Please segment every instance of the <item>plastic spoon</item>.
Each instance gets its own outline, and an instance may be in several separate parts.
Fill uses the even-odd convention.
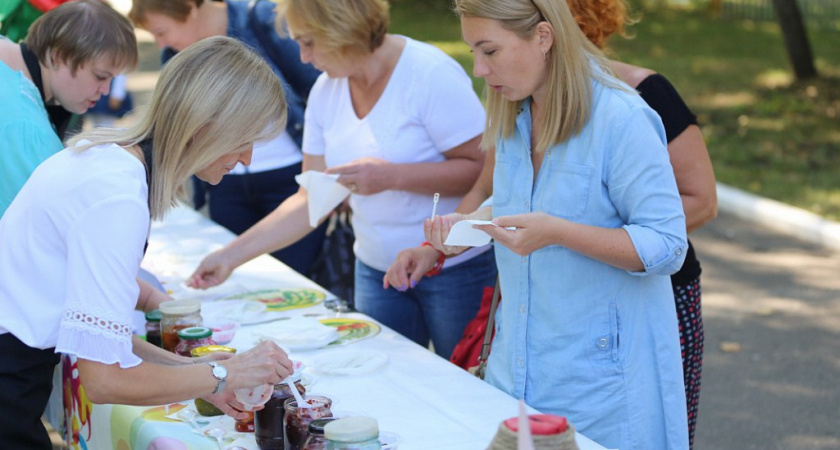
[[[204,435],[215,438],[219,450],[223,450],[222,439],[226,434],[225,430],[220,427],[213,427],[204,431]]]
[[[297,389],[293,381],[291,381],[291,377],[288,377],[285,382],[289,387],[297,402],[298,408],[313,408],[310,404],[304,400],[300,393]]]

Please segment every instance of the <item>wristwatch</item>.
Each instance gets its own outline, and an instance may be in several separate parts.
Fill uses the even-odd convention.
[[[217,387],[213,392],[213,394],[217,394],[223,391],[225,387],[227,374],[228,376],[227,370],[224,366],[220,365],[216,362],[207,362],[212,368],[212,374],[218,381]]]

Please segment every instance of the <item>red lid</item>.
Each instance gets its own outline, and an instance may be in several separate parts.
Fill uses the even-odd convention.
[[[70,0],[29,0],[30,4],[42,12],[46,12],[58,6],[63,3],[64,3]]]
[[[565,432],[568,428],[568,423],[566,417],[544,414],[528,415],[530,428],[532,435],[553,435]],[[517,416],[504,421],[505,426],[514,432],[518,432],[519,425]]]

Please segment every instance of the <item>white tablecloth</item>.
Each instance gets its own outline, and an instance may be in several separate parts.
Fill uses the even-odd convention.
[[[380,430],[398,434],[402,439],[399,448],[404,450],[421,449],[485,449],[491,441],[500,422],[518,414],[518,401],[382,325],[381,331],[377,336],[330,349],[304,352],[294,350],[289,356],[307,364],[306,374],[312,383],[308,391],[333,397],[336,401],[332,409],[365,414],[378,420]],[[142,266],[159,276],[175,297],[198,296],[207,301],[234,293],[270,288],[320,287],[269,256],[261,256],[237,269],[225,284],[207,291],[191,291],[180,282],[192,273],[203,256],[233,239],[233,235],[191,209],[182,207],[171,212],[163,222],[153,224],[148,252]],[[313,362],[325,351],[339,351],[343,350],[376,350],[389,356],[387,363],[373,373],[357,376],[334,376],[314,372]],[[114,420],[118,409],[135,407],[94,405],[90,422],[96,422],[96,433],[115,433]],[[229,345],[243,350],[253,345],[252,327],[244,326]],[[288,311],[288,315],[321,315],[332,318],[337,315],[320,305]],[[132,429],[129,445],[134,448],[147,448],[138,437],[144,427],[136,422],[129,425]],[[189,426],[184,423],[166,423],[167,429],[159,428],[150,433],[189,433]],[[604,448],[579,434],[577,438],[580,450],[594,450]],[[256,448],[253,437],[237,440],[237,445]],[[355,313],[341,316],[374,321],[369,317]],[[140,422],[149,416],[147,407],[144,412],[135,414]],[[213,440],[206,438],[206,449],[217,448]],[[116,446],[117,439],[101,440]]]

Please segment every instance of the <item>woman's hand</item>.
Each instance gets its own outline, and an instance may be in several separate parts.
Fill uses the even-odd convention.
[[[287,354],[275,342],[263,341],[253,348],[245,352],[236,354],[222,363],[228,371],[226,390],[232,390],[240,388],[251,388],[265,384],[276,385],[293,373],[292,363]]]
[[[428,246],[423,246],[406,249],[400,252],[393,263],[388,269],[383,279],[383,288],[386,289],[393,286],[398,291],[403,292],[410,288],[414,288],[429,270],[435,266],[440,254],[437,250]]]
[[[368,157],[364,157],[345,164],[329,168],[324,172],[330,174],[340,174],[338,182],[348,188],[352,193],[362,195],[370,195],[379,193],[392,188],[393,184],[392,179],[393,172],[391,163],[381,158]]]
[[[188,278],[187,285],[193,288],[204,289],[219,285],[229,277],[235,267],[229,263],[223,250],[218,250],[204,257],[195,272]]]
[[[444,244],[451,230],[452,226],[457,222],[468,219],[468,215],[457,213],[452,213],[444,216],[436,216],[432,219],[426,219],[424,222],[424,233],[427,240],[434,248],[448,256],[456,255],[465,251],[470,247],[456,246],[449,246]]]
[[[518,215],[498,217],[492,220],[494,225],[475,225],[473,226],[488,233],[497,243],[505,246],[520,256],[525,256],[539,249],[555,243],[553,236],[557,234],[557,220],[563,220],[542,212],[534,212]],[[507,229],[515,226],[513,230]]]

